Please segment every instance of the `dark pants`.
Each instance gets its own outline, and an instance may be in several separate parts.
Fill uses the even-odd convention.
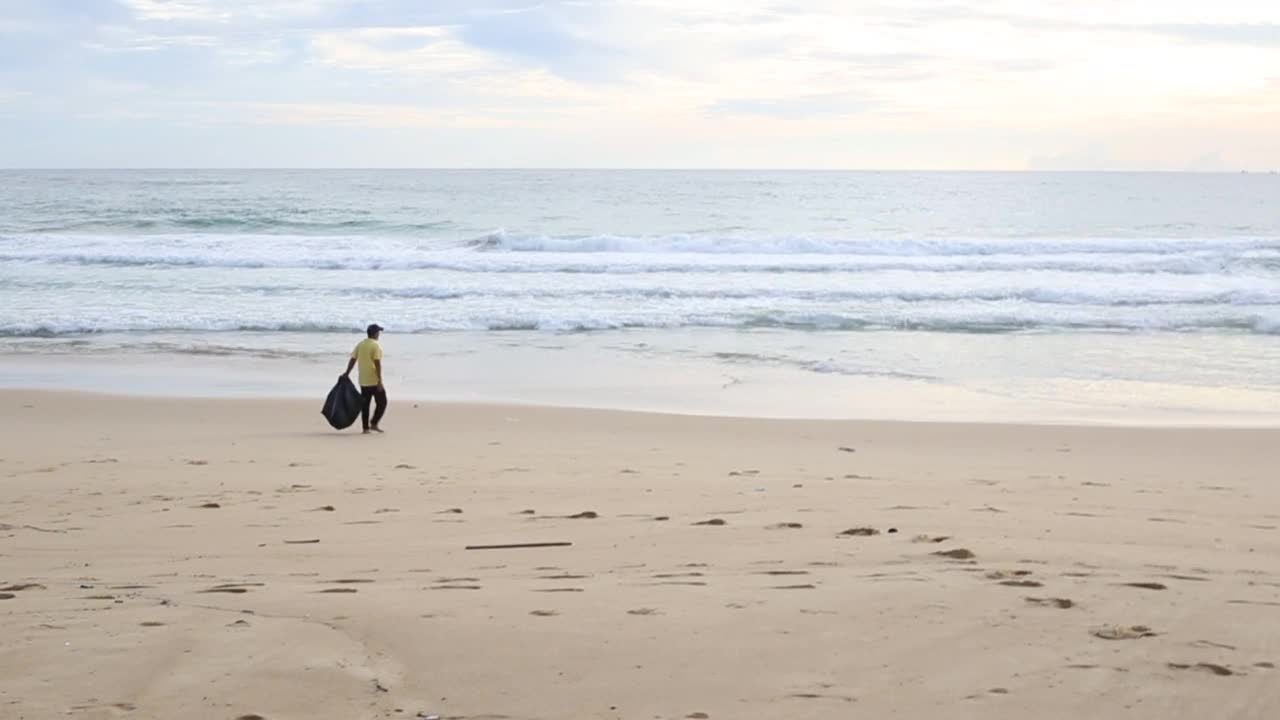
[[[377,428],[386,410],[387,398],[385,391],[377,386],[361,386],[362,401],[361,417],[363,429],[367,431],[371,426]],[[369,415],[371,402],[376,400],[376,405],[371,424]]]

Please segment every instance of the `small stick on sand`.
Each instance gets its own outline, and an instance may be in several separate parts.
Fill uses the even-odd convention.
[[[572,542],[542,542],[538,543],[523,543],[509,544],[487,545],[474,545],[466,546],[466,550],[514,549],[523,548],[556,547],[571,546]]]

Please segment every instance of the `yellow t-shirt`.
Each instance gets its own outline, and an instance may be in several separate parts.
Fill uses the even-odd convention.
[[[379,385],[381,380],[377,367],[373,364],[375,360],[382,361],[383,354],[380,344],[371,337],[358,343],[350,356],[357,361],[359,380],[359,385],[363,387],[369,387]]]

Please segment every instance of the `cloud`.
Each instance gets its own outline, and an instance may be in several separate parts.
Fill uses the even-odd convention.
[[[6,0],[0,23],[0,84],[8,133],[39,126],[71,148],[75,137],[101,137],[166,161],[190,152],[193,133],[214,133],[220,143],[261,147],[260,163],[273,164],[271,147],[288,127],[309,138],[341,137],[361,143],[340,157],[414,157],[405,141],[442,155],[430,132],[479,138],[473,158],[511,157],[542,165],[616,163],[683,165],[691,162],[915,167],[1136,166],[1280,165],[1280,152],[1266,127],[1277,119],[1275,76],[1280,76],[1280,11],[1273,4],[1239,0],[1147,2],[1143,0],[954,0],[439,0]],[[41,163],[33,146],[6,150],[0,162]],[[1117,135],[1120,128],[1160,127],[1159,133]],[[332,141],[320,140],[315,152],[338,154]]]
[[[1256,24],[1163,24],[1141,25],[1112,25],[1111,29],[1151,33],[1171,36],[1188,42],[1210,44],[1239,45],[1272,48],[1280,48],[1280,24],[1272,23],[1268,24],[1258,23]]]
[[[419,27],[366,28],[361,29],[319,33],[310,38],[310,47],[314,58],[320,62],[350,70],[394,73],[398,74],[431,73],[448,77],[457,77],[492,67],[493,63],[484,53],[478,52],[459,40],[456,28],[425,26]]]
[[[380,104],[258,103],[233,106],[216,105],[193,109],[191,121],[206,124],[263,124],[293,127],[344,127],[382,129],[405,128],[427,129],[434,128],[493,128],[515,126],[514,122],[483,113],[431,110],[412,105]]]
[[[463,26],[459,38],[473,48],[516,59],[549,69],[556,74],[570,79],[592,81],[614,77],[615,65],[625,55],[620,49],[593,40],[581,19],[574,23],[571,16],[553,12],[544,6],[477,15]]]
[[[220,10],[216,3],[176,0],[123,0],[124,4],[132,10],[139,19],[146,21],[170,21],[174,20],[225,21],[232,17],[231,9],[225,5]]]
[[[829,95],[809,95],[773,98],[728,99],[717,101],[707,108],[711,114],[737,115],[760,115],[783,118],[831,115],[838,116],[860,113],[877,107],[877,102],[844,94],[833,94]]]
[[[1089,145],[1053,155],[1032,158],[1027,164],[1030,169],[1048,171],[1085,171],[1089,170],[1126,171],[1152,170],[1178,172],[1223,172],[1238,171],[1240,166],[1229,161],[1222,150],[1209,150],[1198,153],[1181,153],[1171,154],[1156,160],[1125,148],[1126,143],[1115,145]]]

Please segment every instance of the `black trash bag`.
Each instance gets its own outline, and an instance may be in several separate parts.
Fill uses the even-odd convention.
[[[322,413],[332,427],[339,430],[347,429],[360,417],[362,408],[362,398],[361,394],[349,377],[341,376],[326,398]]]

